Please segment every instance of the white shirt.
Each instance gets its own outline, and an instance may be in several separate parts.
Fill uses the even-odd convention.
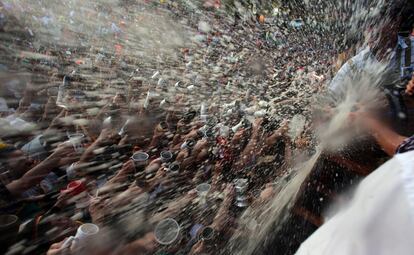
[[[374,61],[374,58],[373,58],[369,48],[367,47],[361,51],[356,55],[349,60],[342,66],[333,79],[329,85],[329,89],[333,92],[336,93],[340,92],[341,88],[344,84],[344,81],[350,77],[353,73],[355,73],[360,70],[364,70],[365,68],[369,67],[369,61]]]
[[[350,203],[328,220],[302,244],[296,255],[414,255],[414,151],[397,155],[368,176],[359,184]]]

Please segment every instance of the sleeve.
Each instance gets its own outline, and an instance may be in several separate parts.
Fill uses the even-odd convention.
[[[351,70],[350,66],[349,61],[342,66],[329,85],[329,89],[333,94],[337,94],[340,93],[342,85],[343,84],[346,77],[349,77]]]

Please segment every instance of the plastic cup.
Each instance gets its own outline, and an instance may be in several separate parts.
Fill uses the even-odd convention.
[[[99,233],[99,228],[97,225],[90,223],[85,223],[87,224],[82,224],[77,230],[75,237],[75,238],[78,242],[77,241],[77,245],[82,246],[86,245],[89,240],[94,236]]]
[[[5,215],[0,215],[0,244],[1,242],[0,250],[2,254],[6,252],[9,246],[13,244],[16,240],[19,229],[20,224],[19,219],[16,215],[7,214]]]
[[[7,214],[5,215],[0,215],[0,230],[2,231],[6,229],[11,229],[9,228],[13,226],[18,222],[19,218],[15,215]]]
[[[86,190],[86,187],[82,181],[78,180],[70,182],[67,186],[67,188],[66,190],[70,192],[72,196],[78,195],[79,194]]]
[[[211,185],[207,183],[201,183],[203,184],[199,184],[196,188],[197,193],[200,199],[199,203],[201,204],[199,205],[205,205],[206,203],[206,199],[207,195],[211,188]]]
[[[0,215],[0,237],[1,243],[14,240],[15,236],[16,237],[19,230],[19,219],[20,218],[15,215],[11,214],[2,214],[4,215]]]
[[[200,240],[204,240],[207,241],[213,239],[214,235],[214,231],[215,232],[213,228],[208,226],[206,227],[205,227],[201,230],[200,237],[199,235]]]
[[[247,190],[248,186],[248,180],[246,179],[236,179],[235,182],[235,188],[238,193],[243,193]]]
[[[147,153],[143,152],[136,152],[136,153],[131,156],[133,157],[131,157],[134,162],[136,168],[139,168],[144,166],[148,163],[149,155]]]
[[[173,163],[171,164],[170,164],[168,168],[169,172],[170,172],[174,174],[175,174],[179,173],[180,169],[180,165],[177,163]]]
[[[173,154],[169,151],[162,151],[160,154],[161,161],[164,163],[168,162],[173,158]]]
[[[198,194],[198,195],[203,196],[207,195],[207,194],[210,190],[211,189],[211,185],[207,183],[204,183],[197,185],[196,190]]]
[[[180,227],[178,223],[174,219],[170,218],[168,218],[159,222],[156,226],[154,230],[154,232],[155,238],[157,242],[163,245],[167,245],[171,244],[176,240],[178,236],[180,231]]]
[[[88,237],[92,236],[98,233],[99,232],[99,228],[97,225],[90,223],[85,223],[87,224],[82,224],[78,229],[75,237],[81,240]]]
[[[85,150],[84,149],[82,145],[83,140],[85,136],[85,135],[80,133],[77,133],[73,134],[69,134],[68,137],[69,137],[69,141],[72,145],[74,148],[76,152],[81,153]]]

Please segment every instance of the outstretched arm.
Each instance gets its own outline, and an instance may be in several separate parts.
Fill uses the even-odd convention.
[[[384,123],[373,117],[368,114],[362,113],[352,113],[350,118],[355,118],[358,114],[361,122],[366,129],[370,132],[377,142],[381,147],[388,155],[393,156],[398,148],[404,141],[407,137],[400,135],[394,131]]]

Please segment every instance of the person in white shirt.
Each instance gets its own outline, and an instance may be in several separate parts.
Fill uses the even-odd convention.
[[[414,223],[414,150],[403,154],[398,154],[367,177],[358,185],[352,200],[329,219],[301,245],[296,255],[413,255]]]
[[[352,199],[345,205],[337,205],[332,208],[340,208],[330,217],[326,217],[325,223],[302,244],[296,255],[395,255],[413,255],[414,221],[414,136],[408,137],[401,136],[375,117],[369,113],[360,110],[350,114],[350,120],[361,127],[373,136],[376,141],[387,154],[394,157],[364,179],[356,188]]]

